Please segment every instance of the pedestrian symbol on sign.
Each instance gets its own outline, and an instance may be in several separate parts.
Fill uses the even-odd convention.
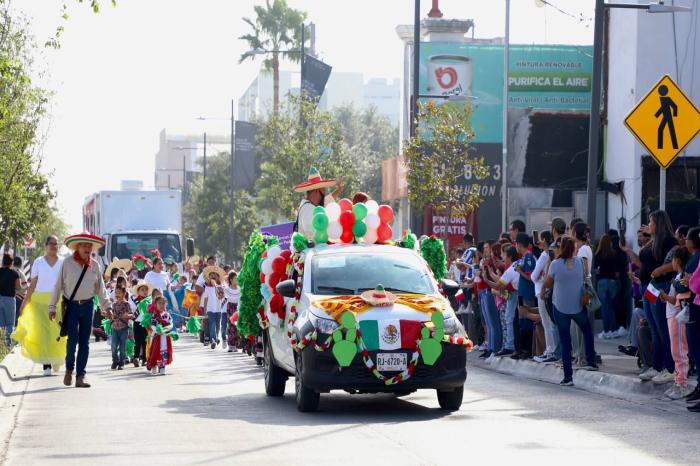
[[[662,118],[658,128],[657,147],[659,149],[663,149],[664,145],[664,131],[666,127],[668,127],[673,148],[678,149],[677,139],[674,125],[673,118],[678,116],[678,108],[674,101],[668,95],[668,88],[665,84],[658,87],[658,93],[660,96],[660,107],[655,114],[656,119],[657,118],[662,115]]]

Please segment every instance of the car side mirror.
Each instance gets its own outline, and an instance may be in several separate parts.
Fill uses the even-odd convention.
[[[449,279],[440,280],[441,287],[445,294],[449,296],[455,295],[459,290],[459,285],[456,281]]]
[[[187,257],[193,257],[195,254],[195,242],[193,238],[187,238],[186,243],[186,251]]]
[[[277,292],[284,297],[289,298],[294,298],[296,291],[296,284],[293,279],[289,279],[278,283],[276,287]]]

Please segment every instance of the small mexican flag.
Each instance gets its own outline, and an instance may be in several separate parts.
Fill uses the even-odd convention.
[[[462,302],[464,299],[464,294],[463,289],[460,288],[458,292],[455,295],[455,300],[459,302]]]
[[[660,294],[660,290],[654,287],[654,286],[651,282],[646,289],[644,293],[644,297],[649,303],[654,304],[657,300]]]
[[[420,332],[422,327],[422,323],[417,321],[393,319],[379,321],[371,320],[359,321],[360,331],[366,347],[368,351],[381,350],[414,349],[416,340],[420,339]]]

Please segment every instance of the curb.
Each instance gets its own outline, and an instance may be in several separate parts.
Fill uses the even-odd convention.
[[[30,376],[36,364],[22,356],[20,347],[16,344],[0,363],[0,464],[4,464],[10,440],[16,426],[17,420],[24,398],[25,393],[31,380]]]
[[[670,385],[656,385],[650,382],[642,382],[639,378],[606,373],[601,371],[596,372],[579,370],[574,370],[573,380],[575,387],[591,392],[607,396],[635,401],[642,399],[657,398],[663,397],[663,393]],[[543,364],[532,361],[518,361],[507,358],[496,358],[493,362],[487,363],[483,360],[469,361],[476,367],[509,375],[558,384],[563,378],[563,370],[553,364]]]

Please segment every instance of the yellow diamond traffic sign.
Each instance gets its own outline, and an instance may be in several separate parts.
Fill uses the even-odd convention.
[[[667,168],[700,131],[700,112],[670,77],[666,74],[647,94],[630,113],[625,120],[625,124],[638,140],[648,151],[661,167]]]

